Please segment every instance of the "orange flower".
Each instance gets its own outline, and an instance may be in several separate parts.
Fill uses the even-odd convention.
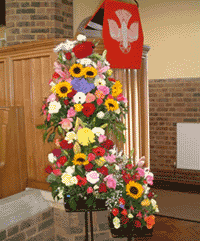
[[[152,228],[155,223],[155,216],[154,215],[150,215],[150,216],[144,218],[144,219],[147,224],[147,228],[150,229]]]

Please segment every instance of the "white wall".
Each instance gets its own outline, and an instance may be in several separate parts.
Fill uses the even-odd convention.
[[[200,49],[199,45],[200,35],[200,0],[192,1],[155,0],[138,0],[139,6],[139,10],[144,36],[144,44],[151,47],[148,60],[148,79],[158,79],[196,77],[200,77]],[[101,0],[74,0],[74,34],[75,34],[79,24],[85,18],[92,15],[98,7]]]

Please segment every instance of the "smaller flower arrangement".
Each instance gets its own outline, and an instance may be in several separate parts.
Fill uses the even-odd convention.
[[[145,157],[142,157],[136,165],[134,165],[131,159],[124,156],[123,157],[116,159],[120,169],[119,173],[117,177],[117,184],[115,189],[107,199],[106,205],[108,205],[110,212],[109,218],[111,227],[116,230],[122,230],[128,227],[128,229],[135,231],[139,230],[140,231],[144,229],[152,229],[155,223],[155,218],[154,213],[159,212],[158,206],[156,200],[155,201],[156,195],[150,191],[150,187],[147,185],[153,185],[153,174],[148,169],[144,167]]]

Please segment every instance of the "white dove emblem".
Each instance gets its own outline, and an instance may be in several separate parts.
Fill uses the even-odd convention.
[[[138,40],[139,23],[137,22],[133,22],[128,30],[127,26],[132,15],[132,14],[126,10],[122,9],[120,9],[115,12],[119,20],[121,25],[121,29],[120,29],[115,21],[111,19],[108,19],[109,29],[110,35],[112,38],[113,39],[119,42],[120,42],[119,46],[122,52],[126,54],[130,52],[131,48],[131,43]]]

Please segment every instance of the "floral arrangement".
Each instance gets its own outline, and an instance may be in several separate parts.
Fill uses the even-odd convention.
[[[145,157],[140,158],[139,162],[134,165],[132,159],[128,158],[125,156],[122,158],[116,158],[116,164],[121,168],[117,176],[118,181],[115,189],[110,193],[111,197],[107,197],[107,204],[111,213],[110,215],[110,219],[115,229],[123,228],[127,226],[132,229],[140,229],[140,230],[144,227],[151,230],[155,222],[155,217],[153,214],[159,211],[157,203],[155,199],[156,195],[150,191],[150,187],[147,185],[153,185],[153,181],[154,175],[148,169],[144,167]]]
[[[75,41],[66,40],[66,42],[59,44],[54,50],[59,56],[54,64],[55,72],[49,82],[52,92],[44,102],[42,108],[42,112],[45,116],[44,123],[36,128],[44,130],[43,139],[49,142],[55,142],[56,148],[48,155],[48,159],[51,164],[45,169],[48,174],[47,180],[52,188],[52,194],[53,198],[60,199],[67,196],[71,207],[75,207],[77,199],[90,197],[87,203],[90,207],[95,205],[95,199],[106,199],[110,192],[116,189],[117,180],[114,176],[116,169],[115,161],[116,157],[112,152],[114,145],[113,141],[107,137],[107,133],[111,132],[116,136],[118,140],[126,141],[122,132],[126,129],[120,118],[127,113],[127,100],[122,93],[122,84],[117,80],[111,78],[112,72],[109,64],[106,59],[106,50],[101,56],[93,51],[97,43],[87,41],[85,36],[80,34]],[[59,138],[55,138],[58,133]]]

